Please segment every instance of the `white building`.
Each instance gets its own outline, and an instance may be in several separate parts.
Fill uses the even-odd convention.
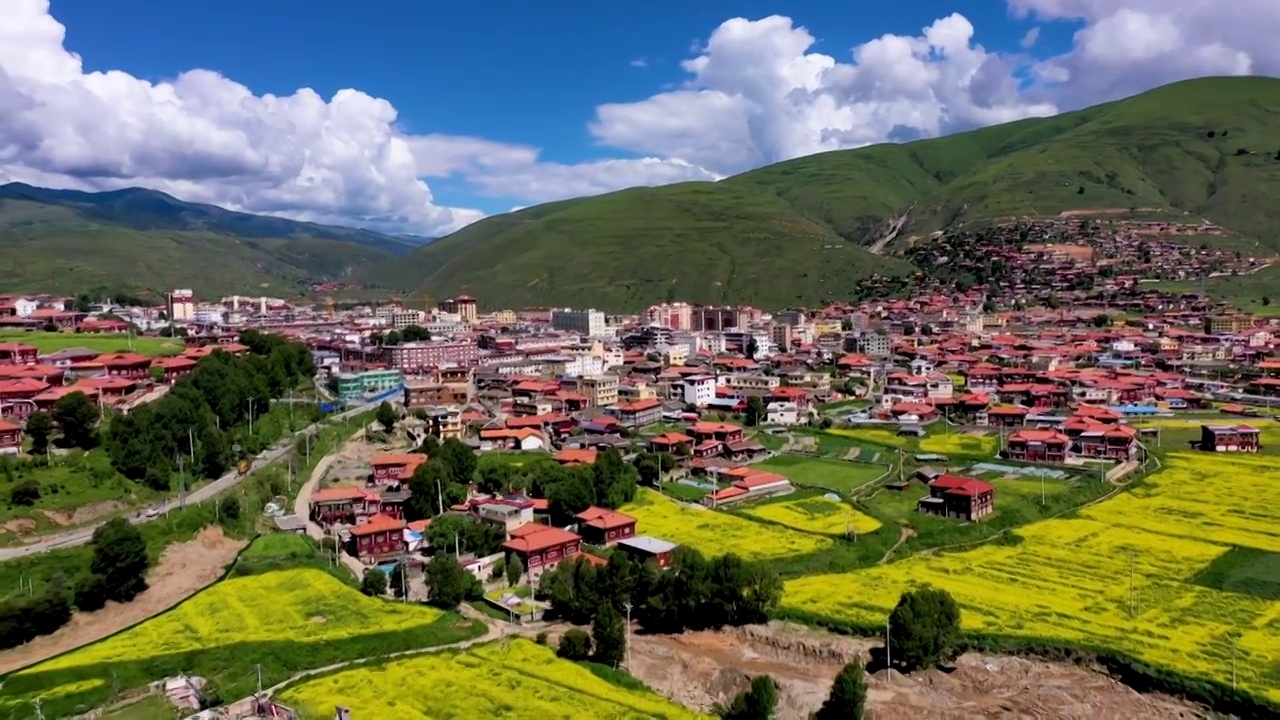
[[[25,297],[17,299],[14,303],[15,312],[18,317],[30,317],[40,306],[37,301]]]
[[[767,405],[766,412],[765,424],[772,425],[793,425],[800,422],[800,416],[799,409],[796,403],[792,402],[772,402]]]
[[[581,355],[566,359],[563,374],[570,377],[594,376],[603,374],[609,367],[603,359],[589,355]]]
[[[577,310],[565,308],[551,310],[551,325],[554,329],[564,332],[574,333],[582,336],[594,338],[599,337],[607,337],[609,333],[604,312],[595,309]]]
[[[194,295],[192,289],[175,289],[168,294],[168,319],[173,322],[189,322],[195,320],[196,307]]]
[[[700,407],[704,407],[713,401],[716,396],[716,378],[712,375],[693,375],[683,379],[683,399],[686,404],[690,404]]]

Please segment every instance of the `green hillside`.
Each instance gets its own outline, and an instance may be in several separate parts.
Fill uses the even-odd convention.
[[[553,203],[487,219],[372,271],[381,284],[441,296],[467,290],[487,306],[574,305],[627,309],[675,297],[695,302],[746,302],[775,306],[848,297],[869,274],[902,275],[913,269],[893,254],[910,238],[940,228],[1018,216],[1051,216],[1067,210],[1116,210],[1149,216],[1210,220],[1255,241],[1265,252],[1280,248],[1280,80],[1267,78],[1205,78],[1167,86],[1124,100],[1046,119],[1030,119],[942,138],[827,153],[779,163],[718,182],[631,189],[597,197]],[[897,219],[904,225],[893,242],[879,243]]]
[[[185,203],[158,192],[136,189],[106,193],[78,193],[11,184],[0,188],[0,292],[41,291],[71,294],[101,289],[158,294],[174,287],[190,287],[204,296],[253,291],[289,296],[305,293],[311,282],[349,278],[358,270],[415,248],[407,241],[382,234],[231,212],[211,206]]]

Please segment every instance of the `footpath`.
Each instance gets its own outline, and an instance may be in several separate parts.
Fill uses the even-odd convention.
[[[344,421],[372,409],[376,406],[369,403],[328,417],[301,430],[283,439],[254,458],[248,470],[242,475],[235,469],[188,494],[185,499],[185,503],[198,503],[231,489],[243,482],[255,472],[285,457],[292,450],[294,438],[316,433],[321,427],[337,421]],[[112,518],[105,518],[96,522],[62,532],[30,539],[26,545],[8,548],[0,548],[0,562],[47,552],[52,550],[85,544],[91,539],[94,531]],[[183,501],[175,496],[154,507],[155,512],[142,515],[135,513],[125,516],[131,523],[140,524],[161,518],[169,511],[180,509]]]

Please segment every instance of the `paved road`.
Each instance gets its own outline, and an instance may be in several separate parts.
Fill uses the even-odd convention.
[[[253,461],[249,470],[243,476],[234,470],[188,494],[186,502],[197,503],[215,496],[238,485],[254,472],[284,457],[291,451],[293,438],[309,433],[314,433],[323,425],[348,419],[374,408],[375,404],[367,404],[338,413],[295,433],[259,454]],[[55,534],[33,538],[27,545],[10,548],[0,548],[0,562],[33,555],[53,550],[81,545],[89,541],[94,531],[110,518],[92,524]],[[179,508],[179,500],[175,497],[153,508],[156,512],[148,516],[133,514],[127,517],[131,523],[140,524],[162,517],[169,511]]]

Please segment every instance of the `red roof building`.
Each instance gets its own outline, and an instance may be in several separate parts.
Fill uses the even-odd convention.
[[[584,541],[594,545],[605,546],[611,545],[620,540],[634,536],[637,522],[636,518],[608,509],[593,506],[574,516],[579,520],[578,529]]]
[[[512,533],[513,537],[501,545],[504,549],[520,558],[531,578],[535,579],[545,569],[551,568],[564,560],[578,555],[581,548],[582,538],[575,533],[545,525],[534,525],[532,530],[524,531],[531,526],[527,525],[515,529]]]
[[[994,488],[990,483],[977,479],[945,473],[929,483],[930,495],[918,500],[918,511],[928,514],[971,522],[978,520],[994,511]]]

